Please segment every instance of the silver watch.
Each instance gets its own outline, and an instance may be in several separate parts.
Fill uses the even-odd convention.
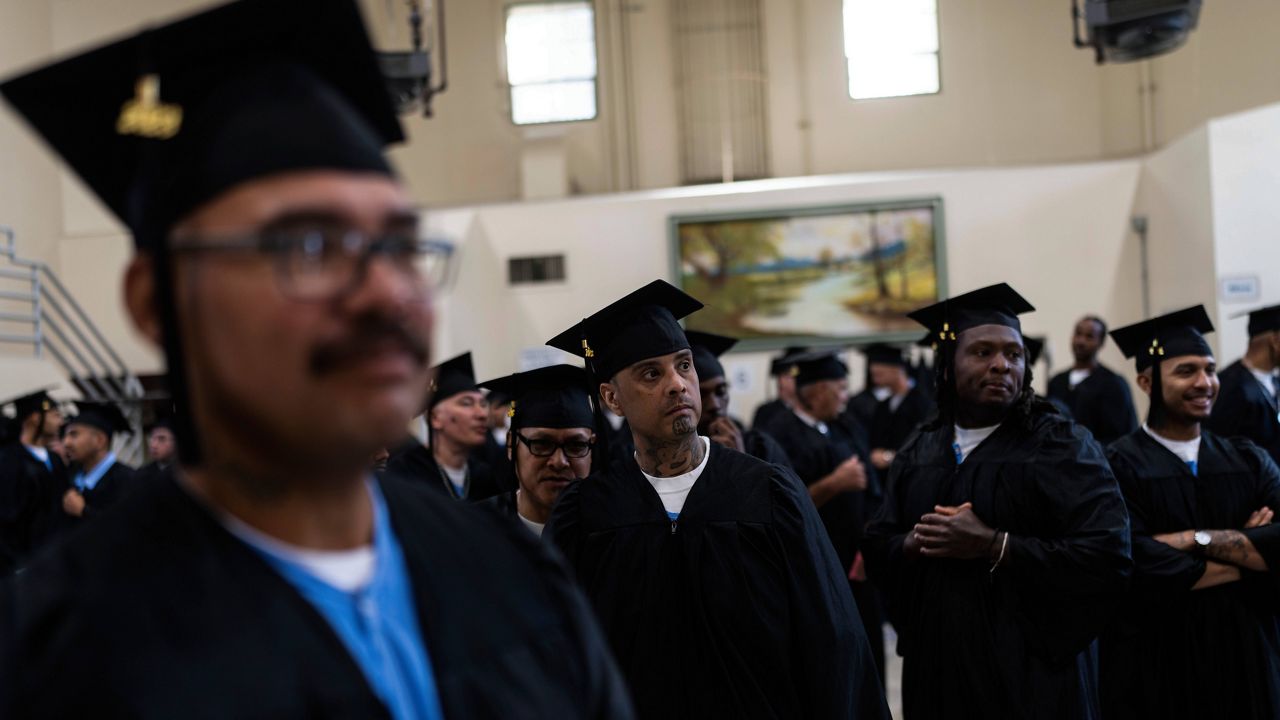
[[[1196,548],[1202,552],[1210,546],[1212,538],[1211,534],[1207,531],[1199,530],[1194,533],[1193,538]]]

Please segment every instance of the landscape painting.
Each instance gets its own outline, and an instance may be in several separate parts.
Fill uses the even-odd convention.
[[[671,218],[677,277],[683,289],[708,306],[686,319],[687,328],[741,338],[743,349],[762,349],[796,344],[809,345],[904,340],[923,332],[906,314],[936,301],[946,291],[942,204],[940,198],[864,205]]]

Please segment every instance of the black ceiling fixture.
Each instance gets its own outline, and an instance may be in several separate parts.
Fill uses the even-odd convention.
[[[388,90],[398,113],[405,114],[420,111],[425,118],[433,116],[432,101],[435,96],[445,91],[447,87],[447,62],[444,17],[444,0],[428,0],[435,11],[435,20],[430,29],[434,43],[430,46],[424,45],[422,0],[405,0],[409,13],[408,18],[413,48],[408,51],[381,51],[377,53],[379,65],[386,80]],[[433,84],[433,48],[439,65],[439,81]]]
[[[1074,42],[1077,47],[1090,47],[1094,49],[1096,62],[1100,64],[1135,61],[1167,53],[1181,46],[1197,24],[1203,0],[1083,0],[1083,10],[1080,4],[1081,0],[1072,0]]]

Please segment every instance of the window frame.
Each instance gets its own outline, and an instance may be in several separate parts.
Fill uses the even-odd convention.
[[[931,0],[934,4],[934,20],[938,42],[937,48],[933,53],[937,67],[938,82],[936,91],[928,92],[858,98],[853,96],[851,86],[850,59],[844,50],[846,44],[845,33],[844,15],[846,4],[851,0],[841,0],[841,38],[843,69],[845,78],[844,87],[848,101],[857,103],[921,98],[940,95],[944,89],[944,79],[943,66],[941,61],[942,43],[941,0]]]
[[[506,120],[515,127],[524,128],[564,125],[598,121],[601,115],[600,54],[598,16],[595,0],[508,0],[504,3],[501,18],[500,64],[503,82],[506,90]],[[531,83],[521,86],[514,85],[510,80],[506,39],[511,10],[523,6],[569,5],[585,4],[590,8],[592,15],[592,44],[595,61],[595,74],[591,79],[594,101],[594,113],[591,117],[583,118],[552,120],[522,123],[515,121],[515,112],[514,89],[518,87],[544,86],[570,82],[584,82],[585,79],[569,79],[538,83]]]

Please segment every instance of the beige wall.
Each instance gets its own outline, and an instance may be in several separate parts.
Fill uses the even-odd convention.
[[[1139,313],[1137,256],[1127,229],[1139,173],[1139,162],[1121,162],[940,172],[834,176],[801,180],[778,180],[546,202],[442,210],[428,215],[433,228],[459,242],[460,279],[442,302],[437,349],[440,359],[471,349],[479,375],[496,376],[515,370],[521,349],[535,347],[590,312],[654,278],[671,278],[667,222],[669,215],[832,204],[876,200],[939,196],[944,200],[950,288],[956,293],[1000,281],[1010,281],[1039,308],[1023,322],[1029,334],[1048,334],[1058,363],[1069,361],[1069,333],[1074,320],[1084,312],[1130,317]],[[566,252],[568,281],[562,285],[528,289],[505,288],[505,260],[514,254]],[[767,353],[746,353],[730,356],[726,369],[746,369],[755,381],[736,395],[737,412],[746,416],[764,396]]]
[[[1212,118],[1280,101],[1280,44],[1273,39],[1280,28],[1280,3],[1273,0],[1217,0],[1204,3],[1199,26],[1182,49],[1149,62],[1154,85],[1153,102],[1154,147],[1162,146],[1195,129]],[[1142,110],[1139,92],[1141,68],[1140,63],[1101,67],[1103,105],[1104,152],[1111,157],[1142,152]]]

